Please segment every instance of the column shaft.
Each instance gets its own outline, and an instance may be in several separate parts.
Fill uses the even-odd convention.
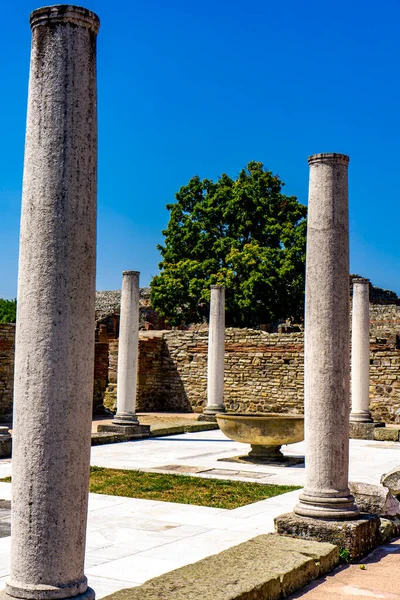
[[[76,597],[94,598],[84,574],[84,560],[89,474],[94,358],[97,162],[96,59],[96,39],[99,23],[97,15],[83,8],[60,5],[38,9],[31,14],[32,40],[20,241],[14,396],[11,573],[4,591],[12,597],[30,599],[50,599]]]
[[[351,394],[352,408],[350,416],[350,422],[373,422],[369,408],[369,368],[370,358],[369,325],[369,280],[362,278],[353,279],[352,327],[351,377]]]
[[[310,172],[306,278],[305,345],[305,427],[306,449],[306,485],[294,512],[300,516],[335,519],[355,518],[357,510],[348,487],[349,431],[349,272],[347,156],[338,154],[320,154],[309,158]]]
[[[208,352],[207,375],[207,406],[204,414],[212,415],[220,412],[224,412],[224,365],[225,343],[225,286],[221,285],[212,285],[211,290],[210,312],[209,327]]]
[[[123,271],[121,298],[120,327],[118,349],[117,395],[117,413],[113,422],[116,424],[138,424],[136,413],[137,374],[138,364],[138,342],[139,320],[139,272],[135,271]]]

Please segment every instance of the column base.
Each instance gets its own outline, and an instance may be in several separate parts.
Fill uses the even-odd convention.
[[[6,583],[5,589],[0,592],[0,600],[11,600],[15,599],[28,600],[55,600],[59,599],[66,600],[95,600],[95,593],[93,589],[89,587],[87,587],[86,591],[76,596],[64,596],[65,592],[64,588],[59,588],[51,586],[32,586],[32,589],[21,588],[10,586]],[[8,593],[8,588],[13,594]]]
[[[378,516],[364,514],[358,519],[345,522],[341,521],[325,521],[308,518],[300,517],[293,513],[287,513],[279,516],[274,519],[275,525],[275,532],[281,535],[322,542],[327,542],[349,551],[351,560],[354,560],[367,554],[381,543],[379,531],[380,520]]]
[[[98,425],[98,432],[119,433],[124,435],[127,440],[132,439],[141,439],[146,438],[150,436],[150,425],[142,425],[138,422],[133,424],[126,422],[122,424]]]
[[[359,411],[351,412],[350,415],[350,422],[353,423],[372,423],[373,419],[369,410],[365,410],[367,411]]]
[[[139,424],[139,421],[137,416],[136,413],[130,412],[117,412],[113,419],[112,423],[118,425],[135,425]]]
[[[221,413],[225,413],[225,407],[222,405],[207,405],[203,413],[203,415],[215,415]]]
[[[353,520],[358,517],[359,511],[354,501],[354,497],[350,494],[348,496],[338,497],[311,496],[305,492],[299,496],[299,502],[294,509],[294,514],[300,517],[325,520],[333,520],[338,521]]]

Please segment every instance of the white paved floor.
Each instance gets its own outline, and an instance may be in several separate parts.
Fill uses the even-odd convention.
[[[122,588],[138,585],[151,578],[225,549],[260,534],[273,531],[273,517],[292,509],[300,492],[296,491],[233,510],[227,510],[136,499],[90,494],[86,562],[86,574],[98,598]],[[92,464],[106,467],[193,473],[197,476],[239,479],[269,483],[302,485],[304,481],[304,466],[276,467],[228,462],[217,460],[246,453],[249,447],[227,440],[219,430],[96,447],[92,447]],[[350,480],[379,483],[381,474],[400,464],[400,444],[350,440]],[[9,570],[10,537],[0,539],[0,588]],[[304,443],[283,448],[285,454],[300,456],[304,454]],[[11,461],[0,461],[0,478],[11,474]],[[11,484],[0,483],[0,498],[10,499]]]

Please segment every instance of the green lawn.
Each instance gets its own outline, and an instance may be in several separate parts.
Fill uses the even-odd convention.
[[[90,467],[90,492],[118,496],[147,499],[228,509],[232,509],[265,499],[283,494],[300,488],[296,486],[285,486],[213,479],[189,476],[139,472],[140,471],[111,469],[100,467]],[[4,482],[11,482],[11,478],[7,477],[0,480]]]
[[[228,509],[232,509],[294,490],[300,488],[293,486],[284,486],[203,478],[183,475],[177,475],[137,472],[139,471],[110,469],[99,467],[91,467],[90,484],[90,492],[112,495],[197,505]]]

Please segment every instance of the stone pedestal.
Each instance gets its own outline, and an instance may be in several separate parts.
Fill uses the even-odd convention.
[[[349,436],[349,296],[348,291],[349,269],[348,218],[348,187],[347,178],[348,156],[340,154],[317,154],[309,158],[310,172],[307,238],[305,330],[305,429],[306,451],[306,484],[295,511],[297,516],[324,519],[354,519],[358,512],[348,486]]]
[[[37,600],[72,598],[95,598],[84,574],[84,562],[89,475],[94,362],[97,162],[96,57],[96,43],[99,21],[94,13],[81,7],[58,5],[38,9],[31,14],[32,41],[20,240],[14,393],[11,570],[3,594],[8,597]]]
[[[369,423],[373,421],[369,408],[369,374],[370,354],[369,331],[369,280],[364,278],[355,278],[353,282],[352,325],[351,379],[351,399],[352,409],[350,415],[350,421],[354,423]]]
[[[322,542],[328,542],[349,551],[351,560],[355,560],[364,556],[378,546],[381,542],[380,531],[379,533],[380,520],[378,516],[374,515],[361,515],[361,517],[355,520],[344,521],[333,521],[299,517],[293,513],[287,513],[275,518],[275,530],[280,535],[300,538],[303,540],[312,540]]]
[[[366,439],[373,440],[375,435],[375,428],[384,428],[386,423],[380,422],[368,422],[364,423],[355,421],[355,422],[350,421],[349,426],[349,435],[350,439]]]
[[[224,365],[225,343],[225,286],[221,285],[211,285],[211,292],[209,328],[208,349],[207,376],[207,405],[203,414],[206,418],[212,417],[215,421],[215,414],[225,411],[223,395],[224,389]]]
[[[106,432],[123,434],[126,438],[131,440],[136,439],[140,439],[150,437],[150,433],[151,425],[142,425],[137,423],[132,425],[125,424],[121,425],[114,424],[108,425],[98,425],[98,432]]]

